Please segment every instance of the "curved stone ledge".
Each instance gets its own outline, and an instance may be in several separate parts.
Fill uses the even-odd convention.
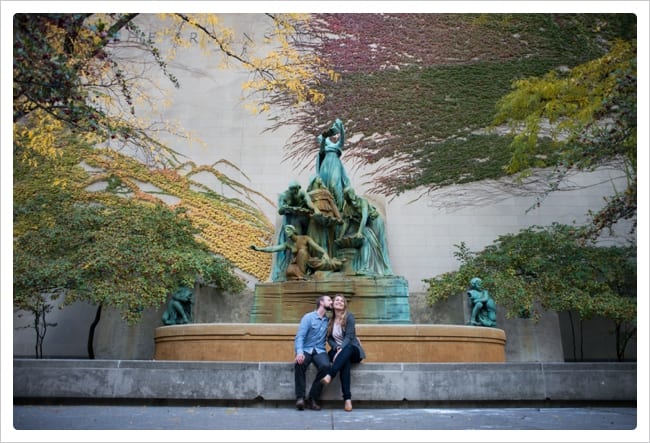
[[[458,325],[428,325],[422,324],[396,325],[358,324],[357,333],[367,354],[366,362],[444,363],[453,362],[505,362],[506,333],[501,329]],[[211,323],[166,326],[155,329],[155,360],[205,361],[290,362],[294,357],[293,342],[299,324]]]

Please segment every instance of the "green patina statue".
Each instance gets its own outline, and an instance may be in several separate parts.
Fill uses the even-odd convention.
[[[324,184],[320,176],[315,176],[312,180],[308,187],[308,193],[316,211],[312,215],[308,227],[307,234],[322,247],[326,250],[332,258],[335,254],[335,249],[334,242],[338,227],[344,223],[333,196]]]
[[[339,210],[343,210],[344,198],[344,189],[352,185],[340,158],[345,148],[345,130],[342,122],[338,117],[332,127],[318,136],[317,139],[319,147],[319,152],[316,158],[315,172],[321,179],[325,187],[329,189]]]
[[[308,275],[316,270],[328,270],[335,271],[340,269],[341,265],[341,261],[337,259],[331,259],[326,251],[308,235],[298,235],[296,228],[292,225],[285,225],[284,230],[286,240],[282,243],[275,245],[264,247],[259,247],[251,244],[250,248],[257,251],[271,253],[290,252],[291,258],[284,271],[287,280],[306,280]],[[312,250],[321,256],[319,257],[311,254]]]
[[[187,324],[193,322],[192,305],[193,307],[193,293],[191,289],[187,287],[179,287],[172,295],[168,303],[167,309],[162,316],[162,321],[164,325]]]
[[[282,226],[278,233],[277,245],[283,245],[288,239],[285,227],[292,226],[298,235],[308,235],[308,229],[311,223],[311,219],[312,215],[320,213],[319,208],[312,203],[310,196],[306,191],[302,189],[300,184],[294,179],[289,184],[288,188],[278,196],[278,213],[283,216]],[[272,273],[272,281],[285,281],[287,278],[287,270],[290,266],[293,259],[290,249],[281,249],[276,251],[276,258]]]
[[[482,280],[477,277],[471,279],[469,292],[467,292],[469,304],[471,309],[470,319],[468,324],[477,326],[496,327],[496,304],[494,300],[489,294],[487,290],[482,289]]]
[[[386,238],[385,225],[383,219],[375,207],[365,198],[358,196],[352,187],[346,187],[344,191],[345,201],[343,209],[343,225],[340,231],[340,238],[335,242],[344,247],[346,240],[350,240],[352,246],[356,247],[358,251],[352,264],[352,268],[357,275],[384,276],[389,276],[393,274],[388,252],[388,246]]]
[[[288,188],[278,197],[278,213],[284,216],[284,225],[293,225],[299,234],[307,234],[307,229],[309,220],[311,214],[320,212],[318,208],[314,206],[308,193],[302,189],[300,184],[296,180],[292,180],[289,184]]]
[[[255,297],[249,320],[254,323],[280,323],[301,321],[304,297],[312,299],[314,290],[331,294],[345,290],[355,301],[366,323],[410,323],[410,316],[408,295],[408,283],[405,278],[394,275],[389,257],[385,221],[380,210],[371,203],[372,199],[355,191],[342,161],[346,146],[346,133],[342,119],[338,118],[316,135],[318,146],[314,173],[302,188],[296,179],[290,181],[286,190],[279,194],[277,209],[281,219],[278,227],[275,244],[249,247],[253,250],[273,254],[270,282],[255,285]],[[283,309],[276,308],[279,300]]]
[[[276,245],[263,247],[251,246],[253,250],[276,253],[271,278],[273,282],[292,280],[305,280],[316,271],[341,271],[345,263],[345,274],[374,277],[393,276],[383,218],[377,210],[367,199],[357,195],[353,188],[340,158],[344,150],[345,130],[341,119],[337,118],[333,125],[318,136],[319,150],[316,161],[315,173],[305,191],[296,180],[292,180],[286,190],[278,196],[278,212],[283,218]]]

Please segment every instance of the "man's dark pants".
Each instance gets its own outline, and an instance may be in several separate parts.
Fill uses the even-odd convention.
[[[304,398],[306,386],[306,373],[309,366],[312,362],[317,368],[318,372],[311,386],[308,398],[310,398],[317,402],[320,401],[320,397],[322,388],[320,381],[327,373],[330,367],[330,361],[327,352],[318,353],[314,350],[312,354],[304,353],[304,360],[302,364],[295,363],[294,367],[295,379],[295,391],[296,399],[300,398]]]

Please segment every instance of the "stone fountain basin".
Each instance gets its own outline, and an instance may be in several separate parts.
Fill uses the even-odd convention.
[[[357,334],[368,357],[363,362],[411,362],[415,363],[466,362],[505,362],[506,335],[502,329],[459,325],[408,324],[399,325],[357,324]],[[201,323],[158,327],[155,331],[155,360],[202,361],[283,362],[291,362],[294,358],[294,338],[298,327],[297,323]]]

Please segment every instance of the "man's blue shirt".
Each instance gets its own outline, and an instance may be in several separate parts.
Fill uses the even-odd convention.
[[[318,353],[326,352],[325,346],[328,323],[329,319],[326,314],[321,318],[316,310],[304,315],[301,320],[295,339],[295,349],[296,355],[303,353],[311,354],[314,350]]]

